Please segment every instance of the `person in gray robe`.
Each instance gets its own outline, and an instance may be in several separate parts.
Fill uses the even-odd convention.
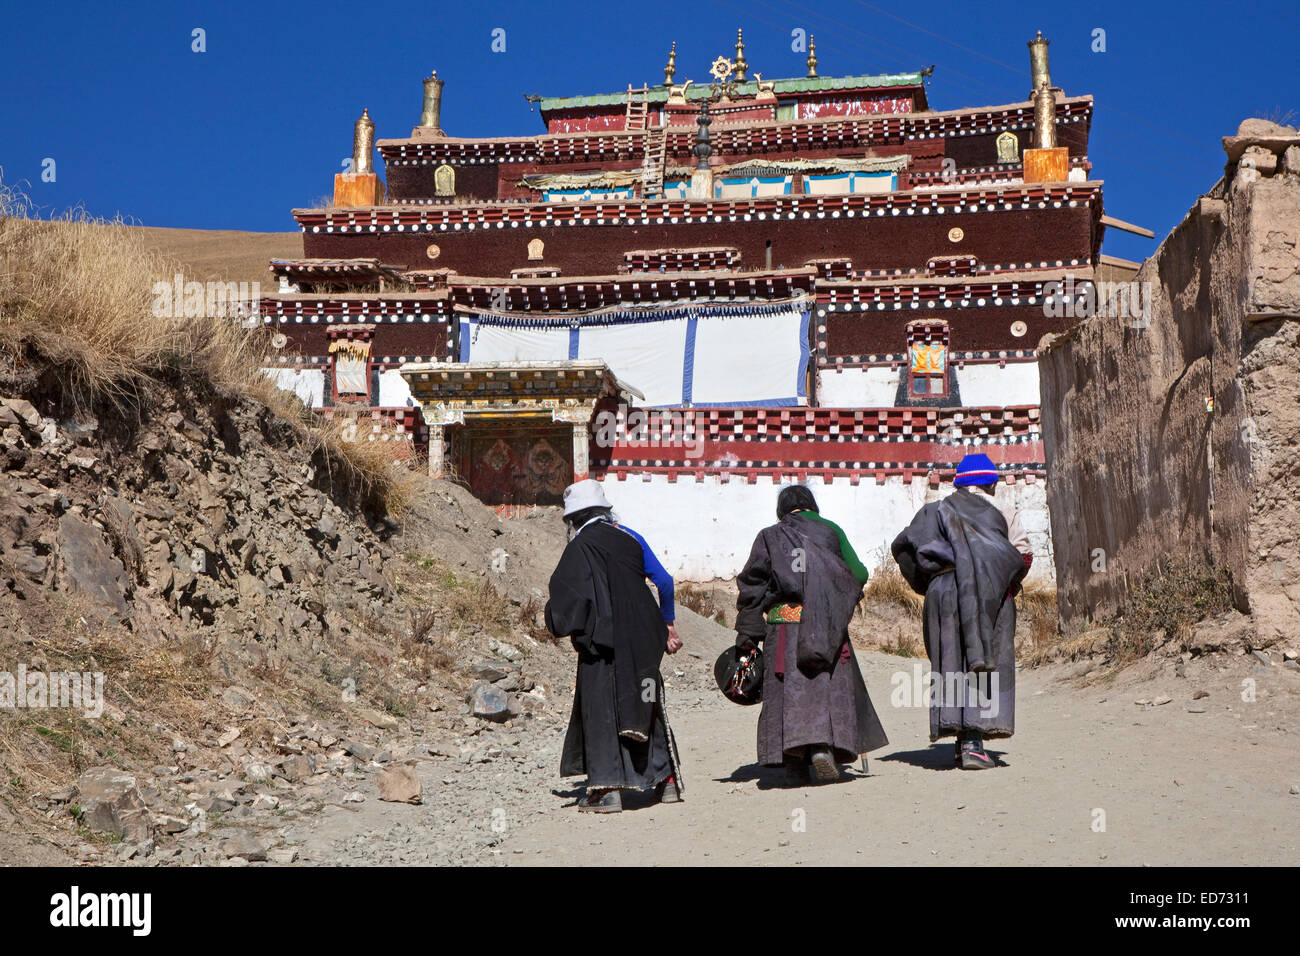
[[[790,782],[838,780],[840,766],[888,743],[849,642],[847,626],[861,597],[867,574],[839,526],[821,517],[812,493],[803,486],[791,486],[779,493],[777,509],[778,523],[760,531],[738,579],[736,646],[745,649],[764,644],[764,678],[757,738],[759,763],[769,766],[784,765]]]
[[[985,739],[1012,737],[1015,726],[1015,592],[1029,567],[1008,538],[1008,522],[992,499],[997,480],[997,469],[985,454],[967,455],[959,465],[953,493],[941,501],[925,504],[890,546],[901,572],[915,592],[924,596],[923,635],[931,666],[929,712],[931,741],[956,736],[955,760],[964,770],[990,769],[995,763],[982,746]]]

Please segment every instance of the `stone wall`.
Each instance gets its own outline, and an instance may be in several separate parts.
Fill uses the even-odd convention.
[[[1224,138],[1230,164],[1222,182],[1197,203],[1135,277],[1151,295],[1146,315],[1097,314],[1039,350],[1050,515],[1062,629],[1068,635],[1118,613],[1139,581],[1172,559],[1226,568],[1232,576],[1235,605],[1252,616],[1261,641],[1296,632],[1300,602],[1300,450],[1300,353],[1297,349],[1297,321],[1300,317],[1300,139],[1292,129],[1247,119],[1235,137]]]

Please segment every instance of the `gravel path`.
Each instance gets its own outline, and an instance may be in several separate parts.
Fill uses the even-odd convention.
[[[754,766],[756,710],[728,704],[712,687],[711,663],[731,632],[685,611],[679,623],[686,649],[666,663],[670,718],[682,748],[688,794],[682,805],[642,805],[613,816],[578,815],[572,806],[582,783],[556,777],[571,687],[551,687],[548,711],[510,728],[487,724],[458,745],[464,754],[417,761],[425,802],[417,806],[381,803],[362,785],[365,803],[298,818],[283,834],[306,864],[818,864],[1268,865],[1294,863],[1300,850],[1300,775],[1296,745],[1300,722],[1300,675],[1244,657],[1197,658],[1176,678],[1173,660],[1140,663],[1109,685],[1080,686],[1068,664],[1019,673],[1018,734],[993,748],[1004,765],[992,772],[964,773],[951,768],[951,743],[930,746],[924,709],[891,706],[891,675],[910,672],[914,660],[860,651],[859,660],[892,742],[838,785],[786,788],[779,772]],[[1243,678],[1255,681],[1256,701],[1241,701]]]

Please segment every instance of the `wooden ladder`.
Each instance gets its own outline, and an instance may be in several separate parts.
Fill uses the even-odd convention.
[[[645,131],[644,144],[643,187],[642,194],[644,199],[661,199],[663,195],[667,128],[662,127]]]
[[[625,129],[629,131],[645,131],[647,127],[648,113],[648,86],[644,85],[640,90],[633,89],[629,84],[627,92],[627,103],[625,117]],[[642,94],[639,102],[634,98],[637,93]]]

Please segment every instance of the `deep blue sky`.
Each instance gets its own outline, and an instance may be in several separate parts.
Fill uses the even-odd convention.
[[[96,216],[124,215],[146,225],[278,231],[295,229],[289,210],[328,194],[340,161],[351,153],[352,122],[368,106],[380,138],[406,136],[421,113],[421,79],[434,67],[446,81],[442,127],[455,136],[535,134],[542,126],[521,95],[609,92],[660,81],[670,41],[678,41],[677,82],[703,79],[714,56],[731,55],[737,26],[745,28],[749,68],[771,78],[803,75],[804,54],[791,52],[791,31],[799,27],[816,34],[821,75],[890,72],[937,65],[928,96],[938,110],[1024,100],[1029,86],[1027,42],[1039,28],[1051,39],[1052,79],[1070,95],[1092,93],[1097,103],[1090,153],[1110,214],[1165,234],[1223,170],[1219,140],[1247,116],[1283,117],[1300,105],[1300,5],[1294,1],[1227,5],[1188,3],[870,3],[853,0],[700,0],[683,4],[528,2],[457,4],[436,2],[268,3],[155,3],[49,2],[7,6],[0,69],[0,164],[7,182],[27,180],[32,197],[47,214],[81,203]],[[1156,242],[1109,231],[1106,252],[1141,259]],[[205,29],[207,52],[191,53],[191,29]],[[492,30],[506,30],[506,52],[491,53]],[[56,183],[40,181],[45,158],[56,160]],[[1106,53],[1091,52],[1095,28],[1105,29]]]

